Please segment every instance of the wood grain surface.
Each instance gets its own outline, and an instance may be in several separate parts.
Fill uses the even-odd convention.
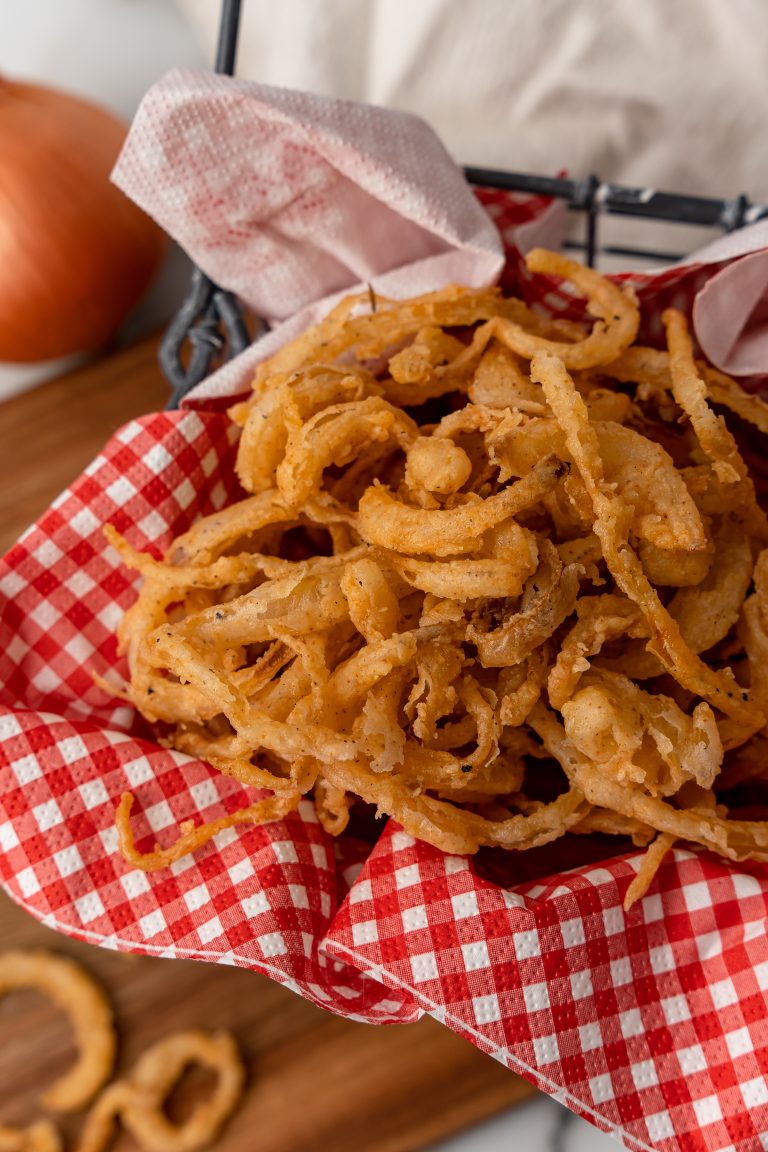
[[[138,415],[163,408],[170,392],[160,372],[156,358],[157,340],[151,339],[108,359],[100,360],[0,404],[0,554],[4,553],[21,533],[98,453],[104,443],[122,424]]]
[[[248,1086],[244,1102],[215,1147],[222,1152],[412,1152],[525,1099],[534,1092],[528,1084],[429,1018],[412,1025],[375,1027],[343,1021],[322,1011],[266,978],[250,972],[198,963],[121,955],[71,941],[42,927],[0,893],[0,938],[3,948],[45,948],[75,956],[104,984],[115,1006],[120,1040],[118,1073],[127,1072],[139,1053],[170,1030],[189,1027],[228,1028],[236,1034],[248,1066]],[[0,404],[0,553],[5,550],[97,453],[110,434],[131,417],[163,406],[168,393],[156,363],[156,342],[152,340]],[[0,1000],[0,1122],[29,1123],[38,1113],[36,1100],[41,1090],[65,1069],[75,1054],[66,1019],[39,994],[25,991]],[[83,1116],[61,1121],[70,1148]],[[182,1086],[188,1096],[206,1088],[192,1077]],[[125,1134],[114,1145],[119,1152],[135,1147]],[[173,1107],[184,1109],[184,1090]]]

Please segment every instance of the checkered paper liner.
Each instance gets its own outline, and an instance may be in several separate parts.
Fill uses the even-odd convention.
[[[472,860],[445,855],[388,824],[374,849],[325,836],[308,801],[286,820],[265,827],[229,829],[193,856],[149,876],[128,867],[118,853],[113,819],[117,798],[127,789],[135,793],[139,849],[172,839],[180,821],[212,819],[247,804],[253,795],[197,760],[159,747],[138,717],[93,684],[93,671],[110,678],[126,671],[116,656],[115,626],[135,594],[135,580],[104,540],[99,528],[110,521],[136,546],[159,550],[196,518],[239,497],[234,475],[235,433],[225,413],[190,410],[148,416],[121,429],[93,464],[20,540],[0,565],[0,879],[9,895],[49,927],[106,947],[168,957],[187,957],[259,970],[333,1012],[369,1023],[406,1022],[426,1011],[632,1148],[708,1152],[768,1148],[767,901],[764,870],[735,867],[705,854],[676,850],[646,898],[625,916],[621,899],[640,861],[636,853],[506,890],[477,874]],[[689,310],[703,270],[696,267],[638,279],[646,323],[670,297]],[[503,235],[541,207],[488,191],[480,196]],[[566,315],[575,303],[553,282],[536,305]],[[532,296],[514,251],[506,274]]]

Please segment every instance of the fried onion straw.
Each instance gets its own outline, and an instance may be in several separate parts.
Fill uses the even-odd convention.
[[[36,951],[10,951],[0,954],[0,996],[14,989],[33,988],[42,991],[69,1017],[79,1050],[79,1056],[74,1066],[46,1090],[40,1099],[47,1108],[63,1112],[79,1110],[88,1103],[110,1075],[116,1051],[116,1038],[111,1008],[101,988],[79,965],[66,957],[40,950]]]

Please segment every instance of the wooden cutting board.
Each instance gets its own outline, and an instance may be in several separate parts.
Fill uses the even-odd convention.
[[[141,1051],[171,1030],[190,1027],[233,1030],[248,1062],[248,1086],[244,1102],[216,1145],[219,1152],[328,1152],[412,1152],[527,1098],[533,1088],[430,1018],[413,1025],[375,1027],[347,1022],[324,1012],[256,973],[199,963],[120,955],[71,941],[42,927],[0,893],[0,948],[47,948],[77,957],[104,984],[115,1006],[120,1036],[119,1073],[128,1071]],[[0,405],[0,554],[97,453],[106,439],[127,419],[164,406],[168,392],[157,366],[154,338]],[[36,1116],[39,1091],[65,1069],[75,1054],[66,1021],[40,994],[27,992],[0,999],[0,1121],[26,1124]],[[190,1076],[174,1106],[183,1110],[185,1097],[205,1086]],[[83,1117],[75,1116],[61,1124],[70,1145]],[[119,1152],[134,1146],[124,1134],[115,1145]]]

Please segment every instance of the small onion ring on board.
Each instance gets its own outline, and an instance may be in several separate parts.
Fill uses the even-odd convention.
[[[114,1082],[100,1096],[86,1120],[76,1152],[102,1152],[114,1136],[115,1125],[118,1117],[132,1137],[145,1152],[192,1152],[210,1145],[236,1107],[243,1091],[245,1071],[233,1037],[225,1032],[210,1034],[197,1029],[170,1034],[153,1045],[139,1057],[128,1078]],[[173,1123],[164,1111],[165,1101],[187,1067],[198,1064],[216,1073],[216,1084],[211,1095],[195,1105],[190,1115],[180,1124]]]
[[[41,1098],[43,1104],[50,1109],[64,1112],[77,1110],[85,1106],[110,1076],[115,1058],[116,1038],[112,1011],[102,990],[90,975],[79,965],[69,958],[42,950],[0,952],[0,996],[14,989],[31,988],[41,991],[69,1017],[80,1054],[74,1066],[45,1091]]]
[[[104,1152],[114,1138],[117,1121],[129,1101],[133,1100],[140,1106],[151,1107],[152,1097],[124,1080],[118,1080],[109,1085],[98,1098],[87,1116],[80,1134],[76,1152]]]
[[[2,1124],[0,1128],[0,1152],[62,1152],[63,1145],[60,1133],[54,1124],[47,1119],[34,1122],[24,1129]]]

